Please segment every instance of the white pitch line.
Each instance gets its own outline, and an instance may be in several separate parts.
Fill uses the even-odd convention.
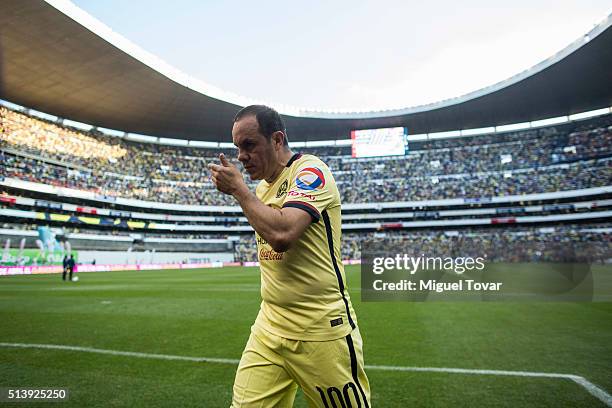
[[[238,364],[240,360],[232,359],[218,358],[196,357],[183,356],[159,354],[146,353],[123,351],[85,347],[75,346],[44,344],[7,343],[0,342],[0,347],[28,348],[41,349],[48,349],[74,351],[103,354],[119,356],[125,356],[141,358],[168,360],[174,360],[196,362],[202,362],[226,364]]]
[[[557,378],[570,379],[575,375],[569,374],[519,371],[496,370],[480,369],[468,369],[458,368],[436,367],[410,367],[396,366],[366,365],[365,368],[373,370],[398,371],[425,372],[455,373],[462,374],[496,375],[501,376],[541,377],[548,378]]]
[[[467,374],[486,375],[509,376],[529,377],[552,378],[568,379],[573,381],[581,386],[592,395],[600,400],[609,407],[612,407],[612,396],[602,389],[589,381],[583,377],[572,374],[533,372],[521,371],[494,370],[478,369],[449,368],[429,367],[411,367],[393,366],[371,365],[366,365],[365,368],[372,370],[396,371],[415,372],[429,372],[450,373]]]
[[[371,370],[413,372],[430,372],[464,374],[508,376],[551,378],[569,379],[581,386],[592,395],[597,398],[609,407],[612,407],[612,396],[604,390],[582,377],[574,374],[552,373],[521,371],[452,368],[442,367],[421,367],[399,366],[375,365],[366,365],[365,368]],[[0,342],[0,347],[47,349],[73,351],[151,359],[182,361],[214,363],[237,365],[240,361],[236,359],[216,358],[183,356],[123,351],[74,346],[46,344],[10,343],[4,342]]]
[[[612,408],[612,396],[602,389],[598,387],[594,384],[590,382],[583,377],[579,376],[572,376],[572,380],[578,384],[582,386],[592,395],[599,399],[608,406]]]

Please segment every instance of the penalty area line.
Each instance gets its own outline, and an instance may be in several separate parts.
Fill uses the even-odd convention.
[[[366,365],[365,368],[369,370],[384,371],[419,372],[431,372],[461,374],[507,376],[550,378],[568,379],[583,387],[585,390],[608,406],[612,408],[612,396],[602,389],[581,376],[571,374],[519,371],[476,369],[450,368],[446,367],[420,367],[376,365]],[[151,359],[212,363],[237,365],[240,360],[234,359],[184,356],[124,351],[76,346],[48,344],[37,344],[0,342],[0,347],[10,348],[41,349],[72,351]]]
[[[572,380],[583,388],[592,395],[597,398],[609,407],[612,407],[612,396],[603,389],[592,383],[585,378],[574,374],[552,373],[521,371],[475,369],[452,368],[440,367],[409,367],[395,366],[373,365],[366,365],[365,368],[371,370],[397,371],[412,372],[427,372],[450,373],[478,375],[513,376],[524,377],[555,378]]]

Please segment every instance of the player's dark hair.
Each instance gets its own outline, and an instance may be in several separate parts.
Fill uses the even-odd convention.
[[[236,115],[234,119],[234,123],[247,116],[254,115],[258,123],[259,132],[269,140],[274,132],[281,131],[284,135],[284,145],[288,147],[288,139],[285,125],[279,113],[274,109],[264,105],[251,105],[241,109]]]

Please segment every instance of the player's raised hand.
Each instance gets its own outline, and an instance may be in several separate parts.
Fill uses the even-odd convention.
[[[230,162],[227,159],[223,153],[222,152],[219,156],[220,161],[222,166],[224,167],[228,167],[232,166]]]
[[[229,162],[229,161],[222,152],[219,156],[220,165],[209,163],[208,166],[211,172],[213,182],[218,190],[226,194],[233,195],[238,189],[247,188],[242,175],[236,166]]]

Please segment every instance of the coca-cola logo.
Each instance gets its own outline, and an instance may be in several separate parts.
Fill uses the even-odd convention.
[[[267,260],[274,260],[272,261],[282,260],[284,254],[283,252],[279,253],[275,251],[270,249],[270,250],[262,248],[259,252],[259,259],[260,261]]]

